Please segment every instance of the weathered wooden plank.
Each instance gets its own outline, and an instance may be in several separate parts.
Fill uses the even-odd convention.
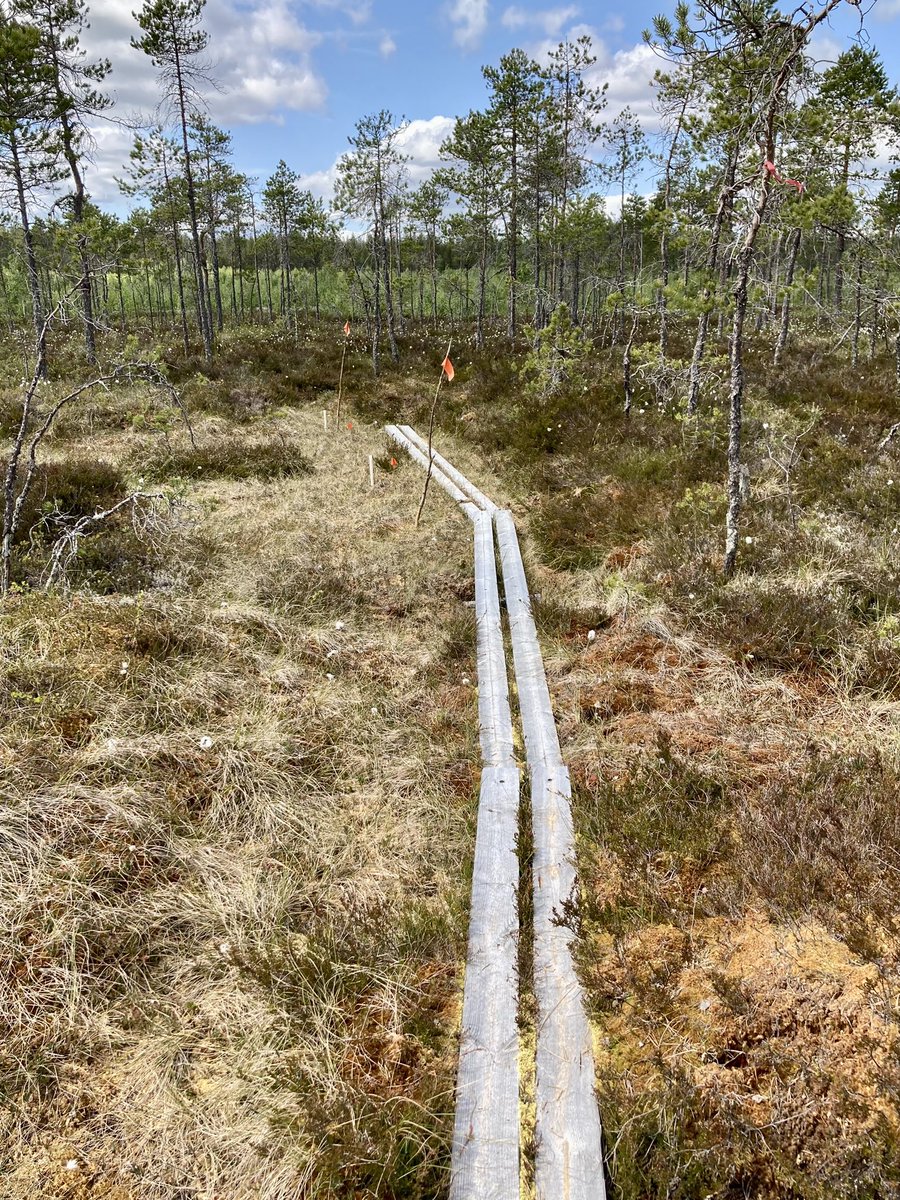
[[[507,510],[498,510],[494,515],[500,552],[505,596],[510,629],[521,719],[529,766],[561,763],[561,753],[552,706],[534,621],[524,567],[512,516]]]
[[[505,652],[502,630],[492,521],[489,512],[479,512],[474,521],[475,604],[477,628],[478,679],[478,700],[481,744],[484,764],[492,766],[514,765],[513,735]]]
[[[474,865],[451,1168],[450,1200],[519,1200],[519,1091],[517,1011],[518,1003],[517,968],[518,915],[517,896],[519,868],[516,852],[520,774],[514,766],[486,768],[482,773]]]
[[[431,479],[444,490],[459,504],[470,520],[474,521],[481,507],[460,490],[455,483],[444,474],[436,465],[432,462]],[[396,425],[386,425],[385,430],[392,439],[399,445],[421,466],[427,471],[428,467],[428,458]]]
[[[536,1147],[535,1180],[538,1200],[605,1200],[601,1124],[595,1096],[592,1046],[582,990],[574,969],[571,950],[573,933],[565,918],[576,897],[575,857],[568,771],[563,762],[515,526],[510,513],[498,509],[459,472],[432,450],[432,473],[439,473],[459,503],[475,504],[481,511],[474,515],[476,555],[476,607],[479,618],[479,710],[484,758],[505,752],[505,731],[497,742],[490,735],[505,726],[497,718],[502,696],[496,692],[499,604],[495,613],[489,580],[493,556],[487,554],[485,512],[492,516],[499,542],[521,717],[530,773],[534,846],[534,982],[538,1013],[536,1064]],[[516,989],[515,962],[503,959],[501,898],[492,896],[480,871],[486,869],[502,880],[506,820],[495,817],[488,769],[483,772],[478,837],[485,840],[483,854],[476,848],[479,876],[474,881],[450,1200],[479,1200],[512,1196],[510,1143],[499,1127],[510,1120],[508,1089],[513,1086],[507,1046],[497,1043],[503,1023],[509,1020],[508,994]],[[403,426],[397,439],[427,469],[427,444],[409,426]],[[502,1008],[497,1013],[485,991],[497,987],[493,1002]],[[493,1107],[498,1115],[491,1121],[486,1111]]]
[[[430,476],[452,496],[473,522],[480,736],[483,760],[476,835],[451,1164],[450,1200],[520,1200],[519,1168],[518,971],[517,965],[519,864],[516,853],[520,775],[514,764],[512,725],[500,610],[491,510],[495,506],[453,468],[433,455]],[[387,426],[387,433],[427,471],[429,464],[427,445],[408,427]]]
[[[581,986],[574,969],[570,945],[575,934],[566,920],[568,908],[577,896],[568,768],[559,765],[542,770],[537,765],[532,769],[531,790],[534,839],[533,893],[534,907],[534,985],[538,1014],[536,1049],[536,1146],[535,1183],[538,1200],[601,1200],[606,1196],[603,1171],[601,1123],[596,1099],[592,1042]]]
[[[592,1046],[582,990],[575,972],[571,952],[572,931],[564,924],[567,908],[576,898],[575,854],[568,771],[562,763],[556,726],[516,532],[511,514],[502,510],[494,514],[500,550],[521,718],[531,779],[532,823],[534,847],[533,887],[534,905],[534,984],[537,1007],[536,1138],[535,1185],[538,1200],[603,1200],[605,1196],[601,1125],[595,1092]]]
[[[486,511],[492,513],[498,508],[489,498],[474,485],[442,455],[434,449],[432,444],[432,456],[434,464],[480,507]],[[407,425],[397,427],[426,455],[426,462],[428,446],[427,439],[423,438],[411,427]]]

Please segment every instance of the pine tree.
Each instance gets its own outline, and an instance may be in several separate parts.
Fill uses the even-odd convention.
[[[206,358],[211,360],[213,353],[212,321],[205,261],[200,234],[197,199],[189,137],[190,109],[197,98],[197,86],[207,78],[199,57],[207,48],[208,36],[200,23],[205,0],[147,0],[141,10],[134,15],[142,31],[142,37],[130,39],[132,46],[148,55],[161,74],[167,99],[175,106],[181,135],[186,194],[192,241],[199,320]]]
[[[377,374],[381,319],[380,291],[383,286],[391,359],[395,362],[399,360],[396,333],[389,248],[389,219],[405,187],[406,159],[397,146],[397,140],[404,126],[386,109],[357,121],[355,134],[348,139],[353,149],[340,159],[334,204],[336,211],[370,220],[374,258],[374,302],[373,368]]]
[[[473,232],[479,248],[479,267],[478,298],[476,310],[476,344],[480,350],[484,345],[485,304],[488,257],[492,226],[501,209],[499,182],[495,173],[493,130],[490,118],[484,113],[471,111],[466,118],[457,118],[452,135],[441,145],[441,158],[451,164],[440,171],[439,180],[463,201],[468,226]]]
[[[849,232],[857,215],[850,189],[851,180],[859,179],[858,167],[861,160],[875,152],[877,135],[890,123],[892,106],[896,103],[896,92],[890,88],[887,74],[876,49],[854,46],[839,56],[835,64],[823,73],[817,94],[809,106],[810,115],[817,120],[818,130],[814,136],[820,161],[829,162],[833,180],[830,198],[832,223],[836,229],[834,288],[834,304],[838,313],[844,308],[844,256]]]
[[[544,98],[544,79],[537,63],[520,49],[514,49],[500,59],[499,67],[483,67],[483,74],[491,89],[490,101],[486,115],[490,123],[490,134],[494,149],[495,191],[507,199],[501,212],[506,232],[508,289],[507,308],[507,335],[511,340],[516,336],[519,271],[519,252],[522,199],[522,179],[527,151],[533,140],[533,126],[540,118],[540,111]]]
[[[165,137],[161,128],[157,127],[146,135],[137,137],[130,153],[130,178],[117,180],[124,195],[143,195],[150,201],[162,224],[171,234],[175,266],[180,318],[185,355],[190,353],[182,258],[180,224],[187,212],[179,185],[181,165],[177,144]]]
[[[584,35],[572,42],[566,41],[549,53],[545,76],[549,90],[547,116],[554,134],[558,157],[553,192],[553,204],[548,223],[551,233],[551,254],[553,273],[550,288],[551,294],[557,301],[564,296],[567,249],[564,235],[570,206],[590,178],[589,152],[600,137],[602,128],[600,116],[606,105],[607,83],[600,88],[588,86],[584,76],[596,63],[589,36]]]
[[[61,148],[55,121],[55,80],[43,50],[40,31],[32,25],[12,20],[0,9],[0,178],[10,182],[23,234],[26,274],[31,303],[35,343],[37,376],[44,377],[47,373],[45,310],[28,202],[29,195],[34,188],[51,184],[60,178],[59,163]]]
[[[292,308],[292,288],[290,246],[290,236],[299,218],[302,205],[301,190],[298,183],[299,175],[291,170],[282,158],[278,164],[274,173],[268,180],[263,191],[264,215],[276,231],[280,250],[281,275],[280,311],[283,316],[288,316]]]
[[[85,146],[90,140],[88,122],[109,108],[112,100],[97,89],[112,69],[107,59],[85,62],[80,40],[87,13],[85,0],[14,0],[13,11],[24,21],[29,22],[40,30],[41,47],[54,91],[54,119],[59,129],[62,155],[67,165],[72,184],[71,213],[77,241],[80,270],[80,286],[86,355],[89,362],[96,363],[96,343],[93,312],[92,275],[89,244],[85,226],[85,206],[87,198],[82,172],[82,160]]]

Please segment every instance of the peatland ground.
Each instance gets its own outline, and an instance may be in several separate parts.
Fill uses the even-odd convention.
[[[422,480],[379,431],[386,418],[424,427],[443,351],[425,331],[404,338],[400,363],[373,381],[361,344],[351,342],[342,418],[335,422],[340,338],[270,329],[227,334],[212,369],[159,347],[194,429],[141,385],[112,389],[64,412],[49,444],[16,558],[16,589],[0,611],[2,918],[0,1170],[4,1197],[124,1200],[434,1199],[445,1194],[478,767],[470,529],[445,498],[435,493],[419,531],[412,524]],[[684,361],[640,357],[631,416],[622,413],[620,357],[599,349],[565,387],[536,399],[506,346],[456,339],[456,381],[441,392],[440,447],[487,492],[513,508],[523,537],[563,746],[573,774],[582,893],[570,911],[593,1022],[611,1196],[627,1200],[890,1198],[900,1195],[900,606],[898,599],[900,436],[888,437],[900,409],[888,354],[872,353],[853,372],[810,330],[776,374],[765,332],[752,352],[747,427],[748,497],[738,573],[721,578],[725,420],[712,374],[698,417],[683,415]],[[38,587],[53,531],[139,487],[160,492],[150,520],[120,515],[81,542],[60,588]],[[18,395],[13,378],[0,393],[0,419],[8,438]]]

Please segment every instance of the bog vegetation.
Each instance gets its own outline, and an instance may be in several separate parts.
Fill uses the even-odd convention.
[[[400,118],[381,110],[357,122],[329,206],[300,187],[298,164],[279,163],[264,182],[243,177],[203,104],[207,42],[200,0],[146,0],[133,39],[156,65],[167,104],[137,137],[121,187],[135,202],[127,220],[99,210],[88,195],[90,128],[107,112],[110,65],[81,55],[84,0],[11,0],[0,9],[0,114],[3,508],[0,548],[0,937],[0,1171],[10,1197],[222,1198],[441,1197],[446,1191],[478,755],[469,532],[435,496],[417,531],[415,473],[384,447],[383,420],[425,425],[449,335],[457,378],[441,392],[436,438],[451,458],[518,516],[565,754],[573,773],[582,893],[572,913],[594,1030],[610,1194],[624,1199],[758,1196],[797,1200],[895,1196],[900,1188],[900,588],[900,277],[898,266],[900,100],[876,49],[861,36],[824,68],[811,61],[810,40],[844,0],[822,0],[789,13],[764,0],[680,6],[647,31],[661,63],[654,87],[661,134],[651,140],[630,111],[609,112],[588,39],[561,45],[540,65],[517,49],[484,70],[484,106],[457,119],[436,174],[409,187]]]

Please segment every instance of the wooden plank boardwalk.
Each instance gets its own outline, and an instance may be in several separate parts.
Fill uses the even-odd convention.
[[[517,1013],[519,984],[516,967],[519,867],[517,858],[519,773],[513,761],[512,725],[497,585],[494,532],[498,543],[529,778],[534,849],[534,987],[537,1006],[536,1053],[535,1184],[538,1200],[605,1200],[601,1122],[596,1100],[590,1029],[571,953],[572,931],[563,918],[576,893],[575,853],[568,770],[563,762],[519,545],[511,513],[500,509],[432,448],[430,477],[458,503],[474,523],[480,736],[484,763],[478,816],[451,1170],[450,1200],[520,1200],[520,1135]],[[428,444],[409,426],[387,426],[387,432],[423,469],[429,467]]]

